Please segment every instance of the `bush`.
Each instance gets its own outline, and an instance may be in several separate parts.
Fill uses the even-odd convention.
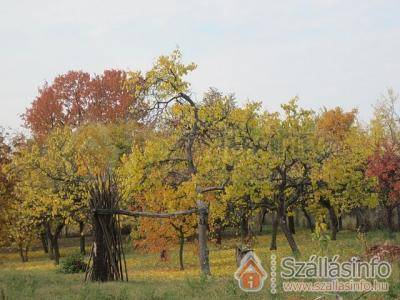
[[[132,230],[132,225],[130,224],[123,224],[121,228],[121,234],[124,235],[130,235],[130,234]]]
[[[84,261],[84,258],[82,254],[78,253],[69,256],[62,260],[61,263],[60,271],[63,273],[67,274],[85,272],[87,265]]]

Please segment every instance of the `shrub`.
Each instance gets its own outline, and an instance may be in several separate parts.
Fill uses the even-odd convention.
[[[130,234],[132,230],[132,225],[130,224],[123,224],[121,228],[121,234],[124,235],[130,235]]]
[[[84,258],[82,254],[78,253],[69,256],[62,260],[61,263],[60,271],[63,273],[67,274],[85,272],[87,265],[84,261]]]

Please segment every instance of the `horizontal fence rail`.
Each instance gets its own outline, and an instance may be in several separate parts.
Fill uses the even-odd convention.
[[[171,218],[180,216],[184,215],[188,215],[196,213],[198,213],[202,210],[197,208],[195,209],[185,210],[168,213],[145,212],[131,211],[127,210],[113,209],[94,209],[92,210],[94,214],[103,215],[124,215],[136,217],[162,218]]]

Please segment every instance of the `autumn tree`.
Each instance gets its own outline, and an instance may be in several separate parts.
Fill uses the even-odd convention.
[[[12,202],[9,206],[5,215],[6,223],[5,221],[4,227],[7,233],[3,241],[5,245],[10,246],[18,251],[22,262],[28,262],[28,253],[33,241],[37,239],[39,235],[40,230],[40,226],[38,226],[37,220],[30,215],[24,214],[21,210],[21,205],[22,203],[20,198],[14,198]]]
[[[386,93],[382,95],[375,107],[374,117],[371,121],[371,130],[377,149],[375,153],[370,160],[371,171],[370,173],[378,178],[378,189],[380,192],[381,197],[380,201],[387,211],[389,224],[391,231],[393,228],[392,219],[390,210],[392,210],[396,200],[392,197],[396,192],[393,180],[397,177],[393,174],[386,178],[384,174],[396,163],[397,156],[400,151],[400,132],[399,95],[392,89],[388,89]],[[388,181],[386,188],[392,188],[392,190],[388,190],[382,189],[383,180]],[[378,167],[383,158],[387,160],[388,166],[382,165]],[[400,221],[400,204],[397,207],[397,216]]]
[[[368,164],[368,158],[374,149],[368,146],[368,138],[365,132],[363,133],[356,129],[348,134],[342,145],[340,152],[330,157],[322,164],[321,168],[316,168],[314,175],[314,198],[320,205],[326,209],[330,220],[330,225],[332,233],[332,239],[336,240],[336,235],[339,229],[338,215],[340,216],[354,211],[357,217],[359,229],[364,230],[369,229],[368,221],[363,218],[361,210],[364,208],[374,208],[377,204],[377,195],[374,190],[375,181],[366,175]]]
[[[398,94],[392,89],[388,89],[386,94],[382,95],[375,107],[374,117],[371,121],[372,132],[376,135],[377,142],[379,142],[383,139],[385,140],[389,140],[391,144],[395,145],[396,147],[400,148],[400,118],[399,109],[400,99]]]
[[[314,155],[313,137],[315,124],[312,112],[298,107],[296,99],[282,106],[284,112],[281,116],[277,113],[260,112],[259,105],[250,105],[241,111],[236,112],[237,129],[232,132],[230,144],[236,144],[229,156],[233,158],[233,168],[230,181],[226,189],[226,196],[238,202],[249,211],[262,207],[266,208],[276,214],[273,224],[273,233],[271,245],[271,249],[276,249],[276,233],[279,226],[286,237],[293,252],[298,254],[299,250],[287,223],[288,213],[297,207],[306,191],[306,187],[310,184],[308,176]]]
[[[330,222],[330,227],[332,234],[332,239],[335,240],[339,229],[340,211],[338,216],[337,207],[332,203],[331,194],[328,192],[336,193],[328,185],[328,184],[323,178],[325,174],[329,178],[330,172],[334,172],[329,167],[336,167],[337,162],[341,159],[335,159],[342,149],[344,139],[354,124],[356,119],[357,111],[353,110],[349,112],[344,112],[341,107],[337,107],[329,110],[325,108],[318,118],[317,120],[316,135],[320,142],[321,150],[321,155],[315,164],[315,168],[313,172],[314,186],[315,194],[317,203],[322,207],[327,210]],[[333,161],[333,165],[329,163]]]
[[[4,238],[7,235],[6,230],[7,228],[6,223],[6,219],[5,217],[7,213],[7,209],[9,208],[11,202],[13,182],[8,178],[5,167],[11,162],[11,158],[12,154],[11,152],[11,148],[7,139],[8,135],[3,128],[0,132],[0,237],[4,237],[1,240],[4,240]]]
[[[139,79],[135,84],[127,84],[127,72],[120,70],[106,70],[103,74],[91,76],[90,74],[82,71],[71,71],[65,74],[57,76],[51,84],[46,83],[38,90],[38,95],[31,105],[26,111],[23,117],[25,124],[37,138],[43,139],[55,128],[69,125],[72,129],[91,122],[110,123],[123,122],[129,120],[140,120],[145,114],[145,106],[134,97],[137,86],[141,84]]]
[[[143,78],[141,88],[137,90],[136,98],[141,99],[148,104],[151,109],[150,115],[158,120],[156,127],[160,135],[158,139],[160,145],[147,146],[159,148],[157,152],[150,155],[150,160],[142,167],[142,171],[133,177],[135,185],[142,184],[142,180],[149,180],[153,184],[152,177],[147,174],[157,174],[155,182],[160,182],[160,177],[164,178],[164,190],[168,191],[170,201],[176,205],[183,205],[187,207],[197,207],[200,212],[200,219],[198,223],[199,247],[199,257],[201,269],[204,274],[210,274],[207,243],[208,213],[209,209],[204,194],[223,190],[225,181],[213,176],[213,170],[202,169],[203,152],[214,134],[218,131],[219,125],[225,118],[232,103],[221,97],[215,103],[206,95],[201,103],[193,99],[190,93],[190,85],[183,77],[196,68],[195,64],[184,65],[181,60],[181,54],[177,49],[169,56],[162,56],[157,60],[152,69],[143,76],[139,73],[130,73],[130,82],[136,83]],[[218,102],[225,107],[220,110],[221,114],[212,113],[213,105]],[[146,147],[139,151],[151,151]]]
[[[393,210],[400,205],[400,155],[396,146],[387,141],[386,140],[375,152],[369,159],[367,174],[377,179],[377,184],[380,197],[380,203],[386,209],[388,226],[391,231],[394,231]]]
[[[77,172],[77,165],[75,162],[75,150],[72,130],[69,128],[57,129],[49,135],[44,143],[38,143],[33,140],[28,141],[26,145],[13,158],[10,169],[10,174],[15,174],[16,178],[15,191],[16,196],[20,199],[20,211],[23,216],[35,220],[36,226],[43,226],[49,239],[50,249],[49,256],[58,264],[60,255],[58,242],[61,232],[66,223],[71,223],[79,215],[84,214],[85,203],[84,199],[85,193],[82,183],[82,179]]]
[[[317,119],[316,137],[318,142],[319,154],[316,158],[311,176],[313,192],[309,206],[320,219],[325,219],[325,213],[330,221],[331,236],[334,241],[340,228],[340,219],[342,215],[354,211],[360,216],[362,207],[375,207],[377,203],[376,195],[374,192],[374,181],[366,176],[367,165],[368,156],[373,152],[374,146],[366,130],[362,129],[356,122],[357,110],[345,112],[339,107],[329,110],[324,110]]]
[[[321,155],[316,162],[314,175],[321,171],[322,173],[325,171],[328,177],[331,172],[335,172],[329,166],[334,168],[343,157],[337,159],[344,147],[344,141],[354,125],[356,120],[357,110],[353,110],[349,112],[344,112],[342,108],[338,107],[328,110],[325,108],[318,118],[316,134],[321,143]],[[318,193],[322,190],[328,190],[334,194],[336,191],[329,187],[327,182],[322,178],[325,174],[319,174],[320,176],[316,185],[318,203],[327,210],[330,222],[330,226],[332,233],[332,239],[336,240],[336,235],[339,229],[339,221],[341,217],[340,213],[332,202],[332,194]],[[323,169],[328,165],[328,170]],[[331,161],[334,163],[330,165]],[[335,174],[341,174],[340,172]]]
[[[0,228],[1,244],[4,246],[10,246],[17,249],[20,255],[22,262],[26,262],[28,259],[28,250],[34,238],[36,238],[37,229],[35,225],[34,220],[20,213],[20,200],[17,196],[14,189],[17,181],[17,178],[9,173],[10,166],[13,156],[16,155],[22,145],[20,136],[11,137],[6,131],[1,131],[0,136],[0,210]]]
[[[106,70],[103,74],[91,76],[87,73],[80,71],[71,71],[65,74],[57,76],[51,85],[46,83],[39,91],[39,95],[27,110],[23,117],[26,125],[32,132],[38,141],[44,142],[47,136],[55,129],[64,127],[75,128],[97,122],[109,125],[115,129],[116,138],[124,138],[124,141],[119,140],[120,146],[124,148],[124,143],[130,140],[123,131],[132,125],[145,115],[144,106],[133,98],[134,85],[128,85],[126,79],[127,73],[120,70]],[[83,220],[78,220],[81,237],[81,252],[84,253],[84,241],[83,230],[84,224]],[[125,146],[124,152],[130,148]],[[126,135],[121,137],[120,134]]]

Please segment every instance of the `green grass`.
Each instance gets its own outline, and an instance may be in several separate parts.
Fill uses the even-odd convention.
[[[84,274],[61,274],[41,250],[36,250],[30,253],[30,260],[26,263],[21,263],[16,253],[0,253],[0,299],[136,299],[314,299],[324,294],[285,294],[278,289],[278,295],[271,295],[268,288],[269,283],[267,279],[265,288],[260,292],[251,294],[242,292],[238,287],[233,275],[236,269],[234,253],[235,239],[224,240],[222,248],[210,243],[210,254],[212,277],[202,278],[199,273],[198,262],[194,245],[189,242],[185,247],[185,270],[180,272],[176,248],[172,249],[168,262],[160,262],[158,254],[148,254],[132,250],[131,246],[127,245],[127,259],[129,282],[89,283],[84,283]],[[357,234],[350,231],[343,231],[338,236],[338,242],[330,241],[326,250],[325,255],[339,254],[343,259],[361,255],[363,251],[362,244],[357,238]],[[302,254],[301,259],[306,259],[312,254],[318,254],[321,250],[318,243],[312,240],[311,235],[307,230],[301,230],[295,236]],[[400,289],[399,262],[393,264],[393,273],[389,280],[391,287],[390,292],[385,294],[367,294],[363,299],[400,299]],[[269,252],[270,234],[266,233],[258,237],[255,250],[262,262],[265,269],[269,271]],[[366,238],[369,246],[387,242],[400,244],[400,234],[391,235],[382,231],[375,231],[367,234]],[[77,240],[69,239],[62,242],[64,246],[61,250],[61,255],[65,256],[77,251]],[[283,236],[279,234],[277,255],[278,259],[291,254]],[[341,294],[346,299],[356,299],[361,294]],[[334,299],[334,295],[325,295],[326,299]]]

